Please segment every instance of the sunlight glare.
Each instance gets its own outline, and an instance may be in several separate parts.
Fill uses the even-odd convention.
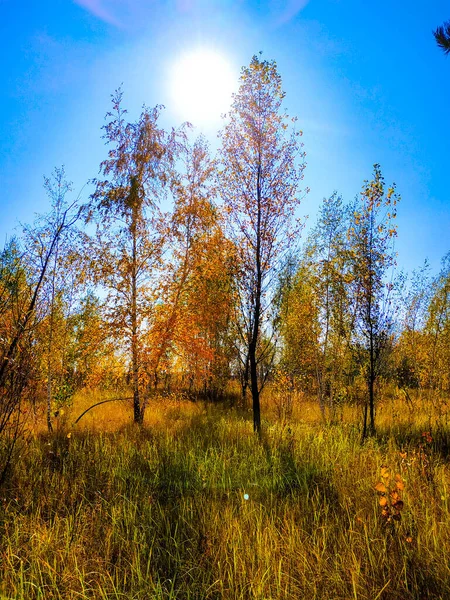
[[[194,125],[199,126],[219,121],[220,115],[228,110],[230,106],[232,94],[236,86],[237,78],[234,74],[228,61],[218,53],[203,49],[185,55],[174,65],[171,80],[171,92],[172,100],[177,112],[182,119],[189,121]]]

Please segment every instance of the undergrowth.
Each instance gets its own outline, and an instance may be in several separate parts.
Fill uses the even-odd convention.
[[[253,435],[251,421],[237,410],[173,399],[152,403],[143,429],[127,424],[129,407],[108,405],[73,428],[73,420],[83,408],[80,401],[52,436],[38,428],[28,437],[0,495],[0,593],[2,598],[35,600],[190,599],[262,600],[295,599],[422,600],[450,598],[450,570],[449,465],[445,456],[437,451],[432,433],[399,428],[397,438],[388,427],[379,437],[361,445],[358,429],[344,421],[324,426],[311,419],[294,419],[284,424],[266,421],[261,442]]]

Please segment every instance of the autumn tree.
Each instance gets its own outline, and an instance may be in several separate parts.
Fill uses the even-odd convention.
[[[395,348],[397,376],[397,382],[412,409],[413,401],[410,395],[411,389],[421,390],[426,383],[428,371],[427,360],[427,346],[425,328],[433,288],[429,265],[426,260],[424,265],[419,269],[413,271],[409,280],[407,289],[402,295],[402,302],[403,308],[401,318],[401,332]]]
[[[54,168],[53,176],[44,178],[44,188],[51,203],[51,210],[46,214],[38,215],[33,225],[24,227],[24,238],[28,251],[28,261],[37,272],[41,271],[49,251],[49,247],[54,239],[56,232],[60,232],[56,239],[39,294],[40,320],[39,332],[40,342],[45,349],[44,368],[47,385],[47,429],[52,432],[52,408],[55,394],[61,398],[62,389],[68,389],[66,378],[66,354],[68,318],[76,302],[76,288],[84,285],[75,250],[75,239],[77,234],[74,226],[79,217],[80,211],[77,200],[69,202],[68,195],[72,190],[71,184],[67,181],[64,168]]]
[[[446,55],[450,54],[450,21],[446,21],[442,25],[437,27],[433,34],[437,44],[442,50]]]
[[[254,55],[249,66],[242,69],[239,90],[234,97],[224,130],[220,134],[222,145],[221,151],[220,192],[227,213],[228,233],[237,250],[239,270],[236,282],[239,299],[239,313],[240,349],[243,365],[248,364],[252,396],[254,428],[259,434],[261,430],[260,397],[261,383],[258,377],[258,366],[270,349],[271,335],[268,326],[277,274],[284,260],[295,229],[294,217],[299,201],[299,185],[304,170],[302,146],[299,140],[300,132],[290,130],[296,119],[290,119],[282,107],[285,94],[282,89],[282,83],[275,61],[265,61]]]
[[[208,391],[211,386],[216,389],[227,361],[228,335],[231,308],[230,257],[230,245],[224,236],[220,212],[213,202],[216,194],[215,177],[216,162],[211,158],[207,142],[201,136],[192,143],[186,137],[180,145],[176,172],[170,184],[174,203],[167,231],[167,248],[161,284],[160,300],[155,308],[154,320],[147,339],[147,363],[153,374],[153,380],[156,388],[160,369],[167,377],[176,365],[178,372],[187,370],[190,389],[194,384],[194,379],[203,381],[203,391]]]
[[[191,379],[196,379],[204,394],[214,399],[219,397],[223,392],[230,375],[230,364],[235,352],[232,322],[234,310],[234,288],[231,276],[234,253],[217,220],[215,226],[199,240],[196,250],[196,259],[185,298],[178,331],[177,348]]]
[[[162,220],[158,204],[171,172],[176,144],[175,133],[167,134],[158,124],[161,107],[150,108],[144,107],[137,121],[129,123],[126,119],[126,112],[122,107],[122,93],[119,89],[112,97],[113,110],[107,114],[107,123],[104,128],[104,137],[110,148],[107,159],[102,162],[100,169],[103,179],[96,180],[96,189],[92,196],[89,217],[95,217],[97,226],[95,238],[90,249],[95,255],[93,262],[97,282],[108,290],[108,310],[110,323],[116,331],[125,337],[130,360],[133,400],[134,422],[142,424],[147,400],[143,396],[142,337],[154,306],[155,273],[161,257],[163,238]]]
[[[0,485],[3,481],[12,458],[22,420],[22,403],[24,399],[33,399],[35,392],[36,373],[39,360],[39,346],[36,342],[41,312],[39,308],[40,297],[51,262],[58,244],[66,229],[71,227],[78,214],[71,215],[70,205],[62,214],[56,226],[45,239],[41,239],[42,250],[37,264],[32,260],[36,257],[32,252],[22,250],[16,239],[9,242],[0,256],[0,435]]]
[[[282,299],[280,316],[283,342],[283,361],[288,369],[290,363],[299,377],[300,372],[303,379],[300,383],[317,394],[324,419],[327,406],[331,408],[336,397],[343,397],[344,375],[348,367],[348,351],[353,323],[348,286],[351,277],[348,244],[346,233],[348,226],[348,208],[335,192],[330,198],[324,200],[320,209],[317,223],[309,235],[302,251],[296,272],[282,287]]]
[[[112,384],[123,378],[124,370],[123,360],[116,354],[114,341],[106,321],[101,300],[89,289],[78,301],[72,312],[68,317],[66,325],[65,346],[66,379],[71,388],[75,390],[85,387],[94,388],[107,388]]]
[[[432,284],[425,324],[423,329],[424,335],[424,343],[426,350],[426,374],[425,385],[428,389],[429,396],[433,401],[435,396],[444,392],[448,394],[450,387],[450,263],[450,253],[442,261],[442,269]]]
[[[17,240],[12,238],[0,253],[0,418],[0,484],[4,479],[9,465],[23,424],[23,400],[35,396],[35,386],[38,367],[38,358],[35,351],[36,314],[34,308],[35,304],[31,277],[22,251]]]
[[[295,271],[292,276],[283,280],[279,313],[279,327],[282,339],[282,344],[279,368],[289,379],[292,387],[311,393],[318,389],[318,369],[320,361],[320,342],[321,338],[320,309],[320,299],[317,292],[315,265],[303,255],[296,265]]]
[[[383,369],[391,343],[393,320],[392,292],[394,288],[392,280],[389,275],[395,262],[392,242],[396,235],[396,227],[393,223],[396,216],[396,206],[399,199],[394,186],[386,188],[379,165],[375,165],[373,179],[365,182],[359,197],[355,203],[349,237],[352,265],[352,295],[356,319],[353,344],[356,351],[359,351],[359,361],[367,386],[367,399],[364,405],[363,430],[363,439],[369,434],[375,434],[375,384]]]

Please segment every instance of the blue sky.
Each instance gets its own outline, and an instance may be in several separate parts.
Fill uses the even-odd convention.
[[[218,51],[229,59],[238,81],[240,67],[261,49],[264,58],[276,60],[283,79],[289,113],[298,117],[306,152],[305,186],[311,189],[301,208],[312,223],[322,198],[337,190],[349,201],[358,193],[364,180],[371,177],[373,163],[380,163],[387,183],[395,182],[402,199],[398,212],[398,263],[408,270],[419,266],[427,256],[436,271],[442,256],[450,250],[450,60],[435,45],[431,30],[450,17],[449,0],[429,2],[381,0],[375,4],[359,0],[265,0],[258,2],[239,0],[55,0],[37,1],[0,0],[1,53],[0,140],[1,223],[0,234],[4,240],[19,222],[32,222],[33,212],[45,212],[49,206],[42,187],[43,175],[64,164],[77,193],[88,179],[95,177],[106,152],[100,132],[113,90],[122,83],[131,118],[138,115],[141,105],[166,104],[163,122],[168,126],[180,124],[169,93],[168,74],[177,58],[199,46]],[[214,146],[219,123],[204,130]]]

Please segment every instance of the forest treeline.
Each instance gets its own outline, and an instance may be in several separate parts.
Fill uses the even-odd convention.
[[[395,385],[412,407],[423,394],[436,406],[443,406],[450,388],[450,256],[445,257],[440,274],[433,276],[426,264],[408,277],[396,269],[396,214],[399,197],[394,186],[386,185],[378,164],[354,200],[346,202],[336,193],[324,200],[308,236],[301,238],[300,202],[309,190],[301,190],[305,156],[296,122],[283,108],[284,94],[276,63],[256,57],[242,71],[239,87],[221,132],[219,151],[213,156],[205,138],[194,139],[189,124],[166,132],[159,123],[162,107],[144,108],[138,120],[129,122],[120,91],[115,92],[103,131],[107,152],[89,198],[75,198],[62,167],[44,182],[52,209],[7,243],[0,256],[0,427],[3,451],[3,473],[30,406],[45,407],[49,431],[56,415],[80,388],[130,389],[135,422],[142,424],[148,401],[155,395],[176,390],[216,400],[226,397],[231,389],[252,406],[255,431],[261,431],[260,393],[265,386],[277,386],[287,396],[296,389],[318,399],[324,418],[332,417],[344,402],[358,403],[363,409],[362,437],[375,433],[376,405],[386,386]]]

